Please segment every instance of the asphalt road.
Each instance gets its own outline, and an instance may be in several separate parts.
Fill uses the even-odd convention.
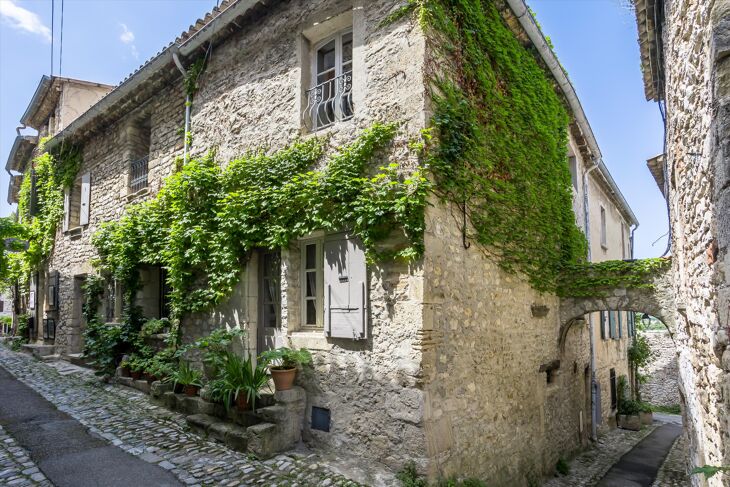
[[[663,463],[676,439],[682,432],[682,426],[675,424],[664,424],[656,429],[627,453],[611,468],[597,485],[597,487],[650,487],[656,478],[659,469]]]
[[[150,486],[169,487],[182,485],[171,473],[160,467],[146,462],[108,443],[101,438],[90,434],[84,426],[68,415],[56,409],[54,405],[0,367],[0,425],[23,447],[28,451],[32,459],[48,479],[58,487],[129,487]]]

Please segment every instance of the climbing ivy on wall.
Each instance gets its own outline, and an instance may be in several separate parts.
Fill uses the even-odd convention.
[[[522,45],[505,23],[492,0],[413,0],[392,15],[392,20],[416,11],[429,41],[430,58],[426,67],[433,100],[432,136],[427,161],[435,181],[435,191],[443,200],[456,204],[470,224],[467,236],[480,244],[482,249],[496,258],[504,270],[524,273],[536,290],[555,291],[559,274],[568,266],[586,258],[586,240],[575,222],[570,177],[567,162],[567,130],[569,119],[564,103],[544,68],[539,65],[534,54]]]
[[[31,271],[38,269],[42,262],[51,253],[58,226],[63,217],[64,208],[64,188],[72,185],[81,163],[81,153],[76,147],[64,147],[52,154],[43,150],[44,140],[42,140],[39,148],[40,154],[32,160],[32,173],[30,170],[25,174],[19,190],[18,203],[18,220],[22,228],[22,232],[28,243],[28,248],[23,252],[11,254],[13,261],[13,272],[5,278],[8,280],[25,279]]]
[[[374,176],[368,176],[369,164],[385,152],[397,132],[394,124],[373,124],[351,143],[327,155],[325,139],[315,138],[299,141],[272,154],[253,152],[231,162],[223,169],[212,155],[190,161],[178,172],[169,176],[155,199],[130,207],[121,220],[105,223],[92,239],[100,254],[102,267],[129,288],[136,288],[140,264],[163,265],[168,271],[173,313],[178,317],[183,313],[208,309],[229,296],[251,251],[257,248],[282,248],[294,239],[319,229],[334,231],[348,229],[360,237],[371,258],[417,258],[423,251],[424,211],[429,184],[419,170],[407,177],[400,176],[397,164],[381,167]],[[377,243],[391,236],[398,228],[404,237],[402,245],[388,252],[378,248]],[[325,169],[311,170],[319,165]]]
[[[579,263],[566,266],[559,279],[558,294],[562,296],[579,297],[602,296],[605,291],[617,288],[642,288],[649,289],[653,288],[652,282],[658,271],[664,270],[671,266],[671,260],[667,258],[650,258],[630,261],[615,260],[593,263]]]

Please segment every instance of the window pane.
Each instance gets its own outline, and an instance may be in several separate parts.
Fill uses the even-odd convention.
[[[316,325],[316,305],[314,300],[306,300],[306,325]]]
[[[346,63],[352,60],[352,32],[347,34],[343,35],[342,42],[342,64]]]
[[[270,327],[277,327],[276,310],[274,304],[270,304],[266,305],[265,312],[265,326]]]
[[[320,48],[317,52],[317,74],[319,74],[335,67],[335,42],[336,41],[332,40],[324,46]]]
[[[307,279],[306,286],[306,297],[316,297],[316,272],[307,272],[306,275]]]
[[[306,247],[306,256],[305,269],[316,269],[316,250],[317,244],[308,244]]]

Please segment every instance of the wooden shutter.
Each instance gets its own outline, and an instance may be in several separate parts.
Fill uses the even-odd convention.
[[[612,338],[616,338],[616,315],[613,311],[609,311],[608,314],[608,336]]]
[[[602,339],[606,339],[605,325],[606,327],[606,318],[605,311],[601,311],[600,314],[600,335]]]
[[[334,338],[344,338],[357,340],[367,338],[367,278],[365,254],[361,242],[356,238],[344,236],[325,240],[324,245],[324,328],[326,336]]]
[[[30,172],[30,176],[31,180],[30,187],[29,214],[31,216],[35,216],[38,210],[37,180],[36,172],[33,168]]]
[[[54,271],[48,274],[46,301],[48,310],[58,310],[58,305],[59,287],[60,275],[58,271]]]
[[[81,180],[81,197],[80,204],[79,225],[83,226],[89,224],[90,202],[90,186],[91,182],[90,173],[88,172],[83,174]]]
[[[70,224],[70,188],[64,188],[64,208],[63,227],[63,231],[66,232],[69,230]]]
[[[618,338],[622,338],[623,334],[623,324],[622,313],[623,312],[619,311],[617,312],[618,318]]]

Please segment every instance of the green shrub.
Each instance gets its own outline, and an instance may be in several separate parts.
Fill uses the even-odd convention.
[[[175,388],[177,385],[188,386],[195,386],[202,387],[202,381],[203,377],[200,371],[190,366],[188,362],[181,360],[178,365],[178,369],[174,371],[169,377]]]
[[[557,472],[561,475],[568,475],[570,472],[570,467],[568,463],[565,459],[561,458],[557,461],[557,462],[555,467]]]

